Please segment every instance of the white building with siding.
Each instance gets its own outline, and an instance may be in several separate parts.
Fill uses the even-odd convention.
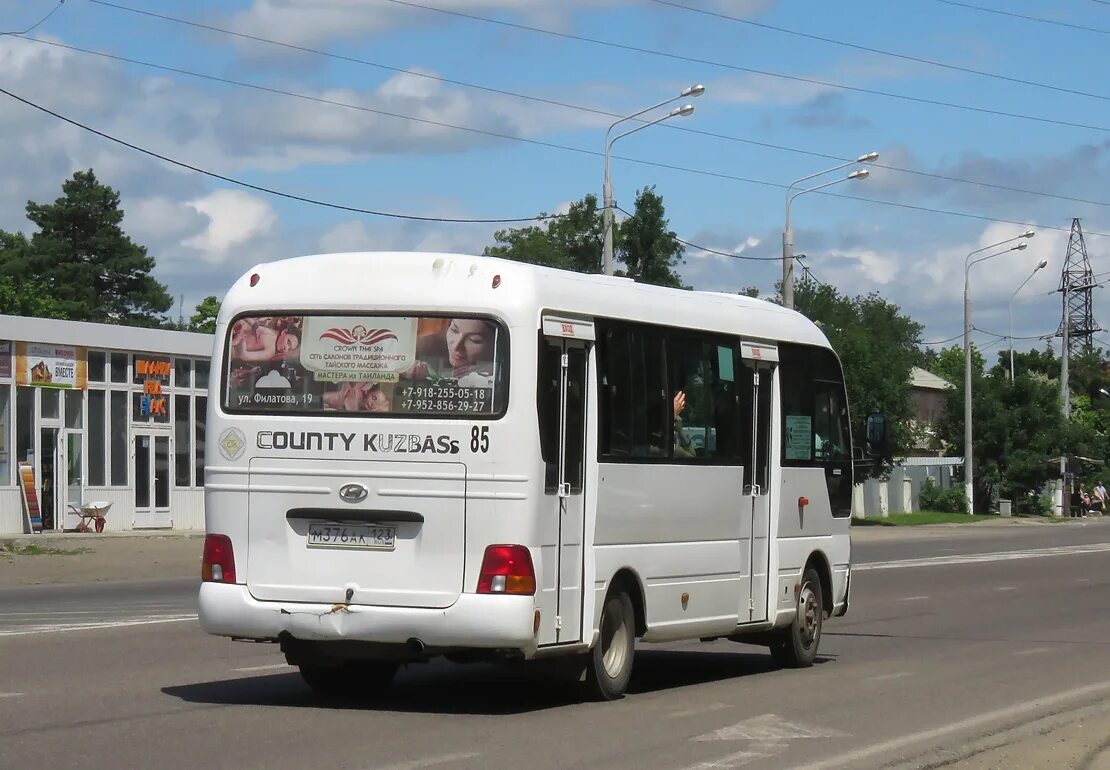
[[[203,529],[204,436],[212,338],[204,334],[0,315],[0,535],[71,530],[82,521],[76,510],[106,507],[105,530],[158,529]]]

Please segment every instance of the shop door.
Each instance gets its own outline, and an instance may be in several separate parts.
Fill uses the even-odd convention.
[[[83,479],[82,444],[83,436],[81,432],[63,430],[58,445],[58,490],[64,490],[64,494],[58,495],[59,521],[65,521],[65,529],[75,529],[80,522],[80,517],[73,512],[73,508],[80,509],[84,502]]]
[[[170,470],[170,455],[169,436],[165,434],[147,433],[135,433],[133,439],[133,458],[135,506],[134,528],[167,528],[172,526],[169,496]]]
[[[49,428],[41,428],[38,450],[40,489],[39,500],[43,531],[52,531],[60,527],[60,523],[64,521],[65,497],[63,485],[59,484],[60,469],[61,465],[59,446],[59,429]]]

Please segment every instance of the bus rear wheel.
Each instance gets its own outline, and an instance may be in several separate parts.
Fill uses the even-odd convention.
[[[823,599],[821,582],[818,573],[810,567],[804,572],[798,598],[796,615],[790,627],[782,632],[779,638],[771,643],[770,649],[773,660],[781,667],[796,668],[803,668],[812,666],[815,660],[821,636],[823,616]]]
[[[631,600],[626,592],[619,590],[607,596],[601,613],[599,638],[589,655],[586,678],[589,693],[597,700],[615,700],[623,697],[631,677],[634,655],[635,629],[635,616]]]
[[[384,661],[356,661],[333,666],[309,664],[300,664],[299,668],[302,678],[311,689],[318,694],[333,697],[374,697],[389,686],[397,672],[400,664]]]

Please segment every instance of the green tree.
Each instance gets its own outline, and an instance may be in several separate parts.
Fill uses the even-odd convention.
[[[217,318],[220,308],[220,303],[216,296],[207,296],[196,306],[195,310],[186,327],[188,331],[211,334],[215,332]]]
[[[924,368],[953,385],[963,381],[965,360],[965,355],[962,345],[952,345],[936,353],[931,350],[927,351]],[[982,373],[985,368],[985,360],[981,353],[972,346],[972,371]]]
[[[661,196],[655,193],[654,186],[638,191],[635,201],[634,213],[619,225],[622,245],[621,254],[626,267],[626,274],[640,282],[679,288],[686,288],[674,268],[683,263],[683,245],[679,242],[675,233],[669,229]]]
[[[840,294],[834,287],[804,279],[795,288],[795,307],[818,325],[826,335],[840,358],[844,370],[855,444],[862,447],[864,418],[871,412],[884,412],[890,421],[892,449],[895,455],[904,452],[911,444],[910,418],[913,412],[910,397],[910,372],[920,357],[918,347],[923,327],[901,313],[899,307],[874,294],[851,298]]]
[[[1079,437],[1080,433],[1063,421],[1057,385],[1034,373],[1020,371],[1012,384],[1009,379],[1008,354],[1003,361],[986,373],[975,366],[972,373],[973,443],[973,462],[976,512],[987,512],[992,493],[1018,501],[1024,500],[1029,492],[1035,492],[1049,479],[1058,475],[1058,466],[1051,462]],[[938,433],[948,446],[950,455],[963,455],[964,423],[964,389],[963,362],[961,357],[953,389],[946,392],[944,413],[937,427]]]
[[[32,280],[21,280],[9,275],[0,275],[0,314],[61,319],[66,318],[63,310],[44,287],[39,283]]]
[[[26,209],[28,218],[39,227],[20,261],[19,274],[32,275],[43,285],[69,319],[141,326],[157,326],[163,323],[162,315],[173,305],[165,287],[150,275],[156,263],[143,246],[133,243],[120,227],[125,213],[120,209],[118,192],[100,183],[91,169],[78,172],[63,184],[64,195],[51,204],[39,204],[29,200]]]
[[[494,236],[496,244],[485,248],[484,255],[587,273],[599,273],[602,269],[604,228],[602,213],[596,197],[591,194],[570,205],[567,215],[549,220],[545,224],[497,231]],[[673,269],[681,263],[683,249],[675,234],[669,230],[661,197],[654,192],[654,188],[646,188],[638,193],[633,214],[614,228],[614,259],[624,265],[623,274],[645,283],[681,287],[683,283]]]
[[[580,201],[571,204],[566,215],[548,220],[543,226],[531,226],[497,231],[494,236],[497,245],[484,248],[484,255],[581,272],[596,273],[602,270],[603,223],[596,196],[590,194]]]

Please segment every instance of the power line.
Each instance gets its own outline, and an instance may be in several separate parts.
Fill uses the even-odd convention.
[[[1025,20],[1102,34],[1110,34],[1110,30],[1101,29],[1054,20],[979,6],[953,0],[934,0],[936,2],[952,6],[956,6],[977,11],[1018,18]]]
[[[705,252],[735,259],[754,261],[768,261],[781,262],[782,257],[766,257],[748,256],[731,252],[727,252],[702,246],[674,236],[675,240],[685,246]],[[615,205],[613,208],[630,218],[635,215],[620,207]]]
[[[520,223],[560,218],[565,215],[555,214],[532,217],[475,219],[433,217],[380,211],[332,203],[284,192],[270,188],[257,185],[204,169],[182,161],[177,160],[123,140],[67,117],[0,87],[0,93],[69,124],[131,149],[179,167],[236,185],[271,195],[314,205],[356,213],[405,220],[444,223],[462,223],[487,224]]]
[[[619,113],[460,80],[448,78],[421,71],[396,67],[364,59],[336,54],[321,50],[256,36],[176,17],[147,11],[102,0],[87,0],[94,4],[239,38],[272,45],[314,55],[491,93],[612,118],[624,117]],[[896,172],[994,189],[1079,203],[1110,207],[1110,202],[1094,200],[1021,188],[878,163],[873,166]],[[840,162],[853,160],[845,157],[672,124],[660,124],[660,128],[770,149]],[[30,41],[64,47],[90,54],[103,56],[143,66],[160,67],[151,63],[31,38],[23,38]],[[194,74],[179,70],[175,70],[184,74]]]
[[[1105,132],[1110,132],[1108,127],[1084,124],[959,104],[825,81],[735,65],[717,61],[686,56],[599,39],[505,21],[462,12],[429,6],[403,0],[384,0],[390,3],[437,13],[555,37],[665,58],[776,78],[854,92],[880,96],[895,99],[1017,119]]]
[[[649,0],[658,4],[781,33],[908,61],[1028,86],[1081,96],[1110,101],[1110,96],[1067,88],[975,69],[910,55],[889,51],[789,29],[705,9],[690,6],[668,0]]]
[[[990,336],[1004,339],[1027,340],[1039,340],[1051,338],[1055,336],[1055,332],[1045,334],[1029,336],[1019,336],[1001,335],[975,326],[971,326],[973,330]]]
[[[939,345],[954,341],[963,337],[962,333],[954,336],[950,338],[943,340],[936,341],[922,342],[917,343],[918,345],[931,347],[932,346]]]
[[[212,76],[151,64],[155,68],[198,76],[202,78],[337,106],[460,130],[472,133],[595,157],[603,157],[602,152],[591,150],[435,121],[350,104]],[[1021,226],[1069,232],[1070,228],[1012,220],[883,200],[817,190],[819,195],[904,209]],[[788,185],[700,169],[612,154],[611,158],[640,165],[779,189],[787,189]],[[223,179],[220,175],[159,155],[117,139],[58,114],[14,94],[0,89],[5,94],[67,122],[139,151],[204,174]],[[552,217],[481,220],[492,223],[527,222]],[[264,188],[256,188],[262,191],[298,200],[298,196]],[[389,213],[351,208],[352,211],[389,217]],[[305,202],[337,208],[346,207],[306,198]],[[1091,231],[1086,234],[1092,236],[1110,237],[1110,234]],[[226,178],[231,183],[251,186],[238,180]],[[452,222],[456,220],[429,218],[430,221]],[[399,218],[421,219],[415,216],[399,215]],[[63,44],[46,43],[66,48],[74,48]],[[107,54],[100,54],[112,58],[122,58]],[[461,222],[480,220],[457,220]]]
[[[11,35],[15,36],[26,35],[44,23],[54,15],[64,4],[66,0],[59,0],[59,2],[44,16],[25,30],[18,31],[0,32],[0,36],[6,36]]]

